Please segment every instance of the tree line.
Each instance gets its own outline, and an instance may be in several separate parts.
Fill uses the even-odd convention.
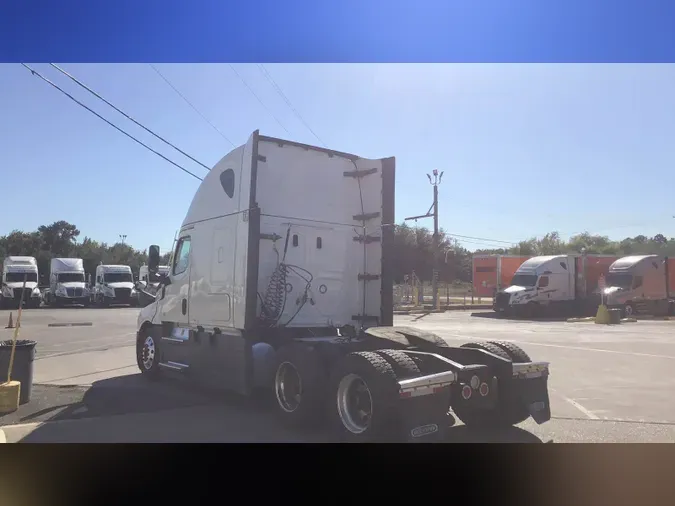
[[[4,236],[0,236],[0,260],[8,256],[31,256],[36,258],[40,275],[40,282],[47,284],[50,268],[50,262],[52,258],[82,258],[86,274],[94,276],[96,268],[100,263],[129,265],[137,276],[141,265],[147,263],[147,252],[137,250],[127,244],[121,243],[110,244],[103,242],[99,242],[89,237],[84,237],[82,241],[78,242],[80,232],[76,226],[63,220],[55,222],[50,225],[43,225],[33,232],[27,232],[15,230]],[[168,262],[169,252],[163,256],[163,262]]]
[[[583,253],[623,256],[645,254],[654,254],[675,257],[675,238],[668,238],[661,233],[651,237],[640,235],[612,241],[608,236],[590,234],[586,232],[572,236],[567,240],[563,240],[558,232],[554,231],[546,234],[542,237],[534,237],[507,248],[483,248],[470,251],[462,245],[460,241],[446,234],[440,230],[440,245],[437,252],[440,258],[439,278],[444,282],[470,282],[472,278],[472,255],[477,254],[502,254],[530,256]],[[405,275],[413,271],[423,281],[430,281],[432,277],[434,257],[433,233],[428,228],[417,228],[404,224],[396,227],[395,242],[397,246],[395,251],[396,265],[395,283],[401,283]]]
[[[472,254],[507,254],[527,256],[580,253],[585,250],[588,254],[605,254],[623,256],[634,254],[655,254],[675,256],[675,238],[668,239],[663,233],[650,237],[642,235],[617,241],[605,236],[584,233],[576,235],[565,242],[558,232],[551,232],[540,238],[535,237],[508,248],[468,250],[459,240],[447,234],[441,228],[438,249],[434,249],[432,232],[424,227],[412,227],[406,223],[395,227],[394,244],[395,283],[402,283],[405,276],[414,272],[421,281],[431,281],[435,254],[440,258],[439,278],[442,282],[469,283],[472,278]],[[9,256],[34,256],[37,260],[42,282],[46,282],[52,257],[71,257],[82,258],[86,272],[93,276],[97,265],[101,263],[130,265],[136,275],[141,265],[147,263],[147,252],[138,250],[124,243],[109,244],[86,237],[79,241],[80,232],[75,225],[64,221],[58,221],[48,225],[43,225],[33,232],[13,231],[8,235],[0,236],[0,259]],[[166,253],[161,261],[167,264],[170,253]]]

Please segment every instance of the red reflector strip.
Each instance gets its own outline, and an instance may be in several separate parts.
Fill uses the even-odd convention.
[[[400,397],[403,398],[408,398],[412,396],[412,391],[407,391],[405,392],[400,392]]]

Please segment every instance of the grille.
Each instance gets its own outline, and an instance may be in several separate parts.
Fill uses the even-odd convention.
[[[22,290],[22,288],[14,288],[13,291],[14,299],[17,301],[21,300]],[[25,301],[29,300],[32,292],[32,290],[27,288],[26,287],[23,299]]]
[[[117,299],[126,300],[130,298],[131,293],[131,289],[127,288],[115,288],[115,296]]]
[[[495,307],[499,309],[505,309],[509,304],[510,298],[510,294],[508,293],[500,292],[496,294],[495,303]]]
[[[81,288],[67,288],[66,290],[67,296],[72,297],[81,297],[83,294],[83,289]]]

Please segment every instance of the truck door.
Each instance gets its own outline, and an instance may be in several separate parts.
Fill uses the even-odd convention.
[[[191,240],[190,231],[185,231],[181,235],[176,244],[170,270],[169,277],[171,282],[168,286],[164,286],[159,296],[162,298],[161,309],[161,318],[162,322],[170,322],[179,327],[187,327],[188,322],[190,278]]]

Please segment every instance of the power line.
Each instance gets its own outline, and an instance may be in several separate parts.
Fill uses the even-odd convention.
[[[58,66],[50,62],[50,65],[69,78],[86,90],[111,107],[131,121],[145,130],[160,140],[173,148],[185,156],[209,171],[210,168],[182,150],[177,147],[173,144],[143,125],[115,106],[96,92],[85,85],[73,76]]]
[[[90,112],[126,136],[155,154],[178,168],[184,172],[201,181],[204,180],[203,179],[181,166],[147,145],[111,122],[81,102],[76,99],[71,95],[27,65],[23,63],[21,65],[28,69],[34,76],[38,77],[65,95],[76,103]]]
[[[232,64],[228,64],[231,69],[237,76],[251,93],[257,100],[266,111],[270,114],[286,133],[291,134],[288,130],[264,103],[244,79],[237,71]]]
[[[222,137],[230,144],[234,147],[236,147],[234,143],[226,136],[191,103],[157,68],[153,64],[149,63],[149,64],[152,68],[183,100],[201,117]]]
[[[325,148],[326,145],[307,123],[300,114],[295,108],[285,94],[281,88],[276,82],[271,75],[267,69],[263,64],[257,64],[262,73],[274,88],[295,115],[311,133]]]
[[[483,241],[493,243],[497,243],[513,245],[517,243],[513,242],[500,240],[492,239],[490,239],[477,237],[467,236],[456,234],[449,233],[445,232],[445,235],[460,238],[467,239],[471,239],[479,241]]]

